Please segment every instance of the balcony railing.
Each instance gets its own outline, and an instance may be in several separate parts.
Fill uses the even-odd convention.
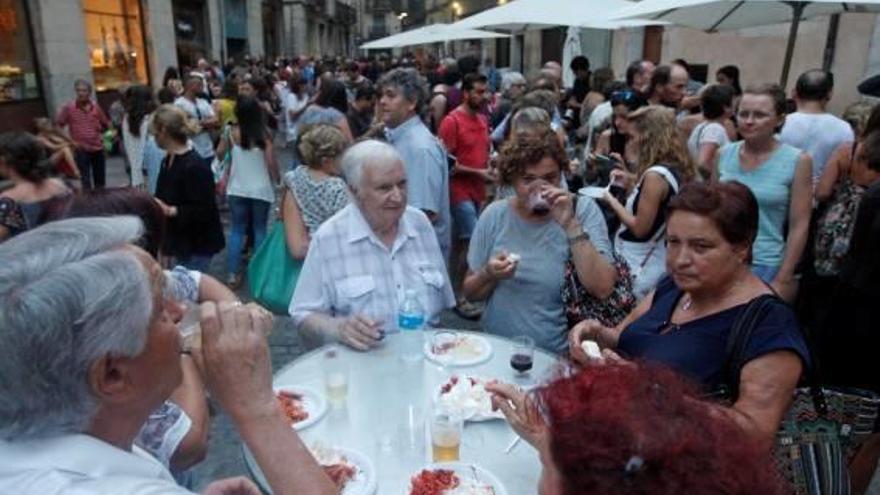
[[[365,0],[365,11],[372,13],[382,13],[394,11],[392,2],[389,0]]]
[[[335,18],[338,23],[345,25],[352,25],[357,22],[356,11],[352,6],[336,1],[336,14]]]
[[[376,27],[372,27],[369,31],[369,37],[371,40],[385,37],[390,34],[386,26],[380,27],[382,28]]]

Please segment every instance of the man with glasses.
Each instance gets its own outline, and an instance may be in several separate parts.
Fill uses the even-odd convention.
[[[450,187],[453,220],[457,234],[454,244],[451,264],[454,283],[461,283],[464,277],[465,266],[464,259],[468,249],[468,244],[486,195],[486,183],[495,181],[494,173],[488,168],[490,143],[488,119],[480,112],[487,96],[488,86],[486,76],[478,74],[468,74],[462,79],[462,103],[444,118],[440,126],[439,135],[449,154],[456,157],[451,171]],[[477,318],[480,313],[478,309],[464,299],[459,299],[456,311],[465,318]]]

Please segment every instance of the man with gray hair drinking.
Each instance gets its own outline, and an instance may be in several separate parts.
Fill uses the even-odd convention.
[[[0,353],[0,492],[22,495],[67,494],[191,494],[177,485],[165,467],[132,443],[151,412],[161,405],[181,382],[180,335],[177,326],[183,311],[165,292],[165,273],[148,253],[130,244],[141,236],[142,224],[133,217],[75,219],[53,222],[0,244],[0,324],[4,339]],[[226,410],[259,463],[275,494],[337,493],[332,484],[282,414],[272,389],[268,350],[264,334],[272,318],[260,308],[229,303],[205,303],[201,308],[202,344],[206,384],[214,399]],[[248,479],[236,478],[212,482],[203,493],[213,495],[256,494],[260,492]]]
[[[407,204],[407,178],[400,154],[390,145],[373,139],[355,144],[342,157],[341,167],[353,201],[324,223],[313,236],[291,303],[290,312],[297,328],[311,336],[329,337],[358,350],[368,350],[378,345],[385,332],[396,330],[398,305],[408,290],[414,291],[421,300],[427,322],[435,323],[441,310],[454,306],[455,301],[438,242],[431,224],[423,212]]]

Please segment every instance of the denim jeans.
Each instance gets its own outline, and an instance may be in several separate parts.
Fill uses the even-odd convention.
[[[238,274],[240,269],[244,240],[249,224],[253,229],[254,249],[258,249],[266,235],[268,219],[271,203],[263,200],[230,195],[227,198],[230,215],[230,231],[227,249],[227,268],[230,275]]]
[[[473,201],[468,200],[452,205],[451,210],[451,214],[457,235],[459,240],[466,241],[470,239],[476,225],[479,215],[479,205]]]
[[[207,272],[210,266],[211,261],[213,257],[212,255],[200,255],[194,254],[186,257],[177,257],[176,263],[190,270],[202,272]]]
[[[763,281],[767,283],[771,283],[775,277],[779,269],[779,266],[757,265],[753,264],[751,268],[752,273],[759,277]]]
[[[104,188],[105,184],[106,163],[105,158],[105,151],[102,149],[97,151],[76,150],[74,156],[76,163],[81,175],[81,179],[84,190],[91,190]]]

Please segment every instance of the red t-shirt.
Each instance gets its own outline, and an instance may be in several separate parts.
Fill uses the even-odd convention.
[[[488,119],[482,114],[471,115],[465,110],[460,107],[446,115],[440,126],[439,135],[449,153],[455,156],[460,164],[472,168],[487,169],[489,160],[490,140]],[[486,188],[483,178],[472,174],[453,174],[450,179],[450,187],[451,203],[454,205],[464,201],[473,201],[479,205],[485,200]]]

